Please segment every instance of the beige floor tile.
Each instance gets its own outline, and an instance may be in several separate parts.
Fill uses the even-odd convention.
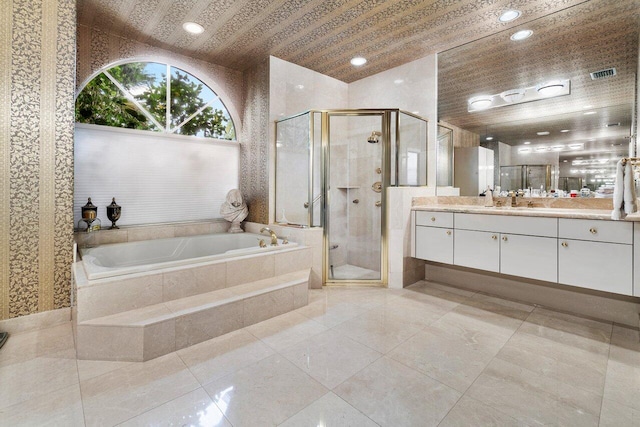
[[[58,354],[65,350],[74,349],[74,344],[72,326],[70,322],[58,326],[27,332],[12,334],[6,342],[0,353],[0,367],[10,365],[14,363],[22,363],[28,360],[40,357],[45,357],[52,354]]]
[[[76,360],[68,349],[64,351],[44,357],[33,358],[25,361],[0,367],[0,408],[14,405],[26,401],[35,399],[61,389],[69,387],[79,382]]]
[[[169,426],[208,426],[215,427],[219,426],[228,427],[232,426],[202,387],[195,390],[120,424],[123,427]]]
[[[402,297],[391,300],[382,307],[378,308],[378,310],[384,309],[389,317],[397,318],[416,327],[421,328],[430,325],[437,320],[450,311],[454,307],[450,307],[437,305],[426,299],[417,299],[413,298],[409,295],[403,295]],[[421,294],[412,292],[412,294],[423,295]]]
[[[250,365],[274,354],[274,350],[243,329],[242,329],[201,343],[179,351],[177,353],[200,383],[204,385],[244,367]]]
[[[325,394],[328,390],[283,357],[276,354],[219,379],[207,385],[205,389],[216,404],[234,426],[270,426],[279,424],[292,416]]]
[[[137,362],[116,362],[110,361],[88,360],[77,360],[78,368],[79,380],[82,381],[102,375],[107,373],[130,365]]]
[[[604,322],[593,320],[540,308],[536,308],[521,327],[520,331],[554,340],[554,341],[589,349],[591,351],[597,351],[607,346],[610,341],[612,330],[612,324],[609,322]]]
[[[328,289],[327,296],[327,300],[331,303],[349,303],[354,304],[363,309],[369,309],[383,304],[401,296],[407,292],[405,289],[392,289],[376,287],[368,287],[356,286],[354,287],[333,287]]]
[[[269,346],[277,351],[281,351],[303,340],[327,330],[327,327],[308,318],[296,312],[290,312],[245,328],[246,330]]]
[[[635,427],[640,426],[640,411],[605,398],[602,404],[602,410],[600,416],[600,422],[599,427]]]
[[[606,343],[603,346],[603,352],[599,349],[595,351],[566,344],[518,331],[501,350],[497,357],[543,376],[547,376],[568,384],[583,388],[599,395],[603,395],[608,356]]]
[[[540,375],[499,359],[494,359],[465,394],[493,407],[525,424],[563,425],[584,427],[597,425],[601,403],[601,396],[577,387],[565,384],[557,380]]]
[[[280,427],[307,427],[328,426],[355,427],[375,427],[379,425],[377,424],[337,396],[330,392],[314,402],[304,409],[280,425]]]
[[[524,424],[509,416],[502,413],[496,409],[477,400],[463,396],[439,425],[439,427],[460,427],[479,426],[488,427],[492,426],[499,427],[512,427],[523,426]]]
[[[615,325],[613,331],[605,384],[605,398],[619,403],[634,409],[640,411],[640,333],[636,330],[631,329]]]
[[[176,354],[172,353],[143,363],[136,363],[91,379],[86,380],[81,382],[81,388],[86,422],[87,426],[115,425],[163,404],[198,388],[200,385],[181,360]]]
[[[381,354],[333,330],[329,330],[294,345],[281,354],[330,390],[360,370],[380,358]]]
[[[365,312],[366,310],[352,303],[340,302],[341,303],[330,304],[323,300],[319,301],[317,300],[309,303],[306,307],[304,307],[295,311],[329,328],[331,328],[345,321],[353,318]]]
[[[387,316],[384,311],[370,311],[352,319],[342,323],[333,329],[356,341],[384,354],[388,352],[420,331],[420,328],[413,327]]]
[[[426,287],[430,288],[434,290],[439,290],[458,295],[467,298],[471,297],[476,294],[476,291],[469,290],[456,287],[436,282],[428,281],[429,280],[424,280],[417,283],[417,287]]]
[[[461,396],[458,392],[418,372],[388,358],[384,357],[370,365],[337,387],[333,392],[381,426],[435,426],[443,419]]]
[[[83,411],[79,383],[73,385],[3,409],[0,409],[0,426],[9,426],[14,427],[23,426],[27,427],[38,426],[70,426],[75,427],[84,426]],[[6,386],[2,383],[2,387]]]
[[[483,332],[473,331],[461,331],[432,326],[417,334],[401,344],[388,354],[389,357],[403,364],[427,375],[460,392],[464,393],[489,363],[500,349],[503,342],[495,339],[491,336],[483,336]]]

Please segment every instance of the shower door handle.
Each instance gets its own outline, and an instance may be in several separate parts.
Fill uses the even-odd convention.
[[[381,201],[376,201],[375,204],[376,207],[381,207],[382,204]]]

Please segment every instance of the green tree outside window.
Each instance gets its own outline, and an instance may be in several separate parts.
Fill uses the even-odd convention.
[[[230,140],[236,140],[235,128],[228,112],[215,93],[197,78],[186,72],[165,64],[136,62],[114,66],[101,73],[86,85],[77,98],[75,112],[77,122],[178,134]],[[167,115],[167,105],[171,106]]]

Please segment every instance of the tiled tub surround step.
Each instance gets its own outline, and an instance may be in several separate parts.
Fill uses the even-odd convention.
[[[291,311],[308,304],[308,285],[310,269],[301,270],[226,288],[146,306],[132,310],[79,322],[77,326],[77,355],[79,359],[123,361],[146,361]]]
[[[129,274],[106,279],[88,280],[80,261],[74,265],[74,273],[77,290],[77,321],[81,322],[191,296],[228,288],[237,285],[281,275],[311,267],[312,259],[311,247],[298,246],[290,249],[282,249],[278,251],[237,257],[229,259],[159,270],[148,273]]]

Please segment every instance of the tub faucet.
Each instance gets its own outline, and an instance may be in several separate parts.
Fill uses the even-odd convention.
[[[277,246],[278,244],[278,239],[276,233],[269,228],[267,227],[263,227],[260,231],[260,233],[262,233],[266,231],[270,234],[271,238],[271,246]]]

